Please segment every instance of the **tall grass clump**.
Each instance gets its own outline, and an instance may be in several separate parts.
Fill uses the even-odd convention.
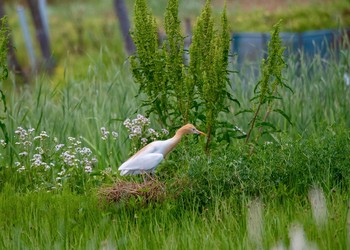
[[[279,35],[280,25],[281,21],[274,26],[274,30],[271,34],[271,39],[268,45],[268,51],[267,60],[263,59],[261,65],[261,78],[257,83],[254,89],[254,96],[250,100],[253,104],[251,109],[242,111],[241,113],[250,112],[254,114],[249,124],[249,128],[244,142],[247,143],[251,140],[253,130],[258,129],[254,141],[257,142],[263,133],[267,133],[276,132],[276,128],[275,125],[268,121],[268,118],[273,111],[280,114],[290,122],[290,119],[283,110],[274,107],[275,101],[283,97],[280,95],[281,89],[285,88],[291,90],[291,88],[285,83],[285,79],[283,79],[282,72],[286,65],[286,64],[283,58],[283,54],[285,49],[282,45],[281,39]]]
[[[212,135],[215,131],[215,125],[218,121],[219,113],[226,110],[227,103],[231,96],[228,91],[228,61],[230,41],[226,13],[226,9],[222,12],[220,31],[215,29],[209,0],[207,1],[197,22],[189,51],[190,59],[189,65],[184,64],[184,39],[180,31],[180,22],[178,16],[178,0],[169,0],[164,19],[166,36],[159,44],[157,33],[157,25],[144,0],[137,0],[135,4],[135,27],[133,31],[133,37],[137,50],[136,56],[131,57],[131,66],[134,78],[139,85],[140,93],[146,94],[146,99],[144,103],[148,108],[148,113],[154,114],[162,125],[174,128],[188,122],[205,124],[209,135],[206,148],[208,150]]]
[[[139,105],[132,97],[136,94],[136,89],[131,78],[126,74],[122,73],[121,66],[112,63],[108,50],[101,49],[100,57],[90,60],[90,66],[85,69],[86,73],[84,78],[73,75],[69,70],[70,66],[68,62],[65,79],[53,82],[44,76],[39,76],[32,86],[16,86],[16,91],[6,91],[8,108],[6,119],[6,125],[9,136],[9,141],[6,148],[1,147],[0,170],[0,190],[7,183],[13,185],[19,191],[47,190],[51,191],[60,190],[67,188],[80,193],[87,192],[98,185],[114,181],[113,177],[117,175],[116,166],[127,157],[130,151],[130,144],[126,143],[129,139],[127,133],[124,129],[123,121],[133,113]]]
[[[282,76],[283,81],[294,91],[278,91],[279,99],[274,99],[274,109],[281,109],[289,118],[289,120],[282,115],[272,112],[278,115],[269,115],[268,122],[274,126],[277,130],[285,131],[297,138],[301,136],[306,137],[321,131],[325,125],[345,124],[346,126],[350,126],[349,112],[346,111],[350,104],[348,96],[350,92],[350,89],[344,77],[348,71],[348,61],[350,54],[348,41],[345,36],[342,43],[337,45],[339,50],[335,50],[329,45],[327,56],[316,53],[312,58],[302,51],[285,55],[284,60],[287,66],[283,69]],[[248,107],[252,104],[248,101],[255,97],[254,91],[256,84],[262,77],[262,72],[259,72],[255,65],[244,64],[239,70],[239,74],[232,75],[236,95],[240,101],[242,107]],[[248,125],[251,120],[251,116],[244,114],[237,117],[237,124],[245,131],[250,130]],[[269,136],[273,137],[277,134],[265,134],[263,140],[275,140]],[[265,127],[269,130],[273,130],[273,128]],[[258,132],[259,128],[255,130]]]

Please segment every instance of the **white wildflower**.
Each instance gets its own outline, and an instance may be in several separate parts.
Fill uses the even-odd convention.
[[[20,139],[21,140],[25,140],[27,138],[28,134],[26,130],[21,127],[18,127],[16,131],[15,130],[15,134],[18,134]]]
[[[75,149],[74,147],[74,151],[78,153],[80,153],[81,149],[80,147],[76,147]]]
[[[61,154],[61,158],[63,158],[64,163],[68,165],[69,166],[75,166],[76,158],[75,160],[75,155],[68,151],[66,151]]]
[[[112,132],[112,137],[115,139],[117,139],[119,135],[117,132],[113,131]]]
[[[163,134],[164,135],[168,135],[169,133],[169,131],[168,130],[163,128],[161,131]]]
[[[77,140],[73,137],[68,137],[68,140],[73,142],[73,141]]]
[[[150,135],[152,140],[156,140],[159,136],[159,133],[152,128],[149,128],[148,131]]]
[[[141,135],[142,133],[142,128],[139,126],[137,126],[133,128],[133,133],[137,135]]]
[[[1,139],[0,141],[0,145],[3,147],[6,147],[6,143],[5,140]]]
[[[92,152],[89,148],[85,147],[84,147],[80,149],[79,152],[80,154],[89,156],[90,154],[91,156]]]
[[[85,168],[84,168],[86,173],[91,173],[92,171],[92,167],[90,166],[85,166]]]
[[[22,164],[20,162],[16,162],[14,163],[16,167],[20,166]]]
[[[24,151],[20,153],[19,152],[19,156],[27,156],[28,154],[28,152]]]
[[[22,166],[21,167],[17,169],[17,172],[21,173],[22,172],[26,169],[24,168],[26,167]]]
[[[128,117],[123,123],[123,124],[126,128],[130,130],[132,125],[130,120]]]
[[[44,167],[45,171],[49,170],[51,167],[50,165],[44,162],[42,162],[42,164]]]
[[[65,168],[62,168],[61,172],[56,173],[60,176],[63,176],[65,174],[66,170]]]
[[[48,136],[46,131],[41,131],[40,135],[43,139],[48,137],[50,136]]]
[[[63,147],[66,145],[63,144],[58,144],[55,146],[55,150],[58,151]]]
[[[32,163],[31,166],[34,167],[39,167],[43,165],[44,166],[47,164],[43,162],[42,161],[42,155],[40,154],[34,154],[32,160],[31,158]]]
[[[107,140],[108,137],[110,132],[104,127],[100,127],[102,128],[100,130],[102,135],[101,138],[103,140]]]
[[[152,134],[156,133],[156,132],[153,128],[149,128],[148,131],[151,135]]]
[[[148,139],[146,138],[141,138],[141,143],[142,145],[146,145],[148,141]]]
[[[37,160],[41,160],[42,158],[41,154],[34,154],[32,160],[33,161]]]
[[[34,167],[40,167],[42,165],[42,161],[40,160],[36,160],[32,162],[31,166]]]
[[[32,142],[30,141],[24,141],[23,144],[25,146],[31,146],[32,144]]]
[[[144,116],[140,114],[139,115],[138,113],[137,118],[142,124],[147,125],[150,123],[148,118],[147,118]]]
[[[72,144],[76,147],[79,146],[81,143],[82,142],[77,140]]]
[[[44,154],[44,149],[43,151],[42,147],[36,147],[35,150],[38,151],[39,154]]]

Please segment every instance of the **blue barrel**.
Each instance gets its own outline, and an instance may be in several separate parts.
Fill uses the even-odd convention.
[[[233,33],[232,39],[233,53],[237,55],[238,64],[241,64],[246,61],[251,62],[255,62],[260,61],[263,57],[267,50],[267,40],[268,38],[266,33],[246,32],[241,32],[239,33]]]
[[[290,32],[281,32],[280,35],[280,37],[284,46],[286,47],[285,54],[286,55],[291,54],[297,52],[300,47],[301,41],[301,37],[300,33]]]
[[[280,37],[285,47],[286,45],[285,55],[302,51],[306,57],[310,58],[319,53],[323,58],[329,57],[329,48],[336,48],[336,40],[339,40],[338,35],[338,31],[332,30],[319,30],[317,31],[310,31],[301,33],[295,32],[281,32]],[[233,53],[237,55],[238,64],[241,65],[246,62],[251,63],[259,63],[263,57],[266,57],[267,47],[270,37],[270,33],[248,32],[240,32],[232,34],[232,47]]]
[[[332,30],[319,30],[317,31],[313,31],[303,32],[302,35],[302,41],[301,48],[307,57],[312,57],[316,54],[320,54],[322,56],[320,57],[325,57],[329,56],[329,48],[333,47],[334,41],[334,31]]]

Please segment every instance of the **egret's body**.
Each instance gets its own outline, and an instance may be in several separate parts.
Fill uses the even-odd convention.
[[[167,140],[161,141],[155,141],[147,145],[131,157],[117,169],[121,171],[121,175],[135,175],[145,173],[154,173],[155,169],[170,151],[180,142],[183,135],[186,134],[200,134],[205,135],[204,133],[198,130],[191,124],[187,124],[179,129],[173,137]]]

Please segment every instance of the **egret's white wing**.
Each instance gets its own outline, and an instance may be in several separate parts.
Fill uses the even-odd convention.
[[[141,154],[136,155],[125,162],[117,169],[121,171],[121,175],[135,174],[139,174],[143,172],[152,172],[155,168],[163,159],[163,154],[159,153],[146,153],[142,152]]]

